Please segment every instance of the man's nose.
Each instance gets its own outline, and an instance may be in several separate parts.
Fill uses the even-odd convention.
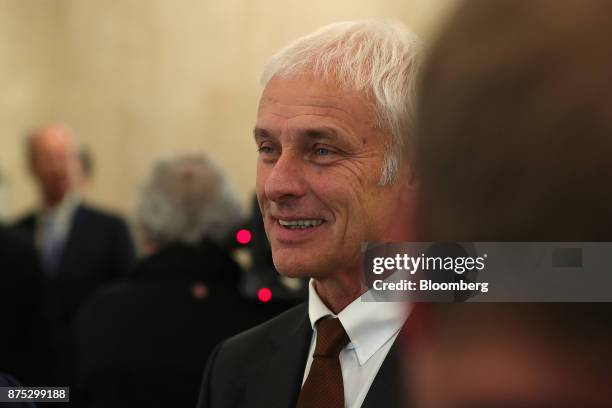
[[[304,196],[306,191],[305,174],[302,160],[296,152],[284,151],[274,164],[265,182],[265,193],[268,199],[277,203],[283,203]]]
[[[63,160],[55,158],[55,159],[50,160],[48,166],[49,172],[56,176],[64,176],[69,171],[67,162]]]

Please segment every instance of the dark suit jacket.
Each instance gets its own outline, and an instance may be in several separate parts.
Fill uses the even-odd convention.
[[[85,304],[78,319],[77,330],[80,361],[79,377],[84,407],[154,407],[193,408],[196,403],[203,370],[210,353],[220,341],[258,324],[279,313],[274,305],[250,302],[240,296],[238,290],[240,271],[238,266],[224,250],[210,243],[204,243],[198,248],[181,245],[168,247],[139,262],[127,281],[103,289]]]
[[[76,210],[60,260],[57,275],[49,281],[51,291],[55,294],[53,306],[56,318],[63,324],[72,319],[81,303],[92,294],[94,290],[102,284],[115,279],[125,277],[131,268],[134,257],[134,247],[127,226],[121,219],[85,205],[79,205]],[[24,234],[33,242],[36,223],[36,215],[32,213],[21,220],[15,225],[16,229]]]
[[[64,246],[55,277],[44,276],[45,310],[52,328],[53,342],[57,351],[48,354],[48,364],[55,368],[49,375],[49,382],[45,385],[73,385],[75,364],[74,357],[75,346],[74,319],[81,304],[99,287],[103,284],[126,276],[132,266],[134,254],[134,247],[126,224],[119,218],[84,205],[79,205],[76,210]],[[35,214],[30,214],[17,223],[15,228],[33,243],[36,224]]]
[[[0,371],[8,372],[16,376],[28,386],[45,379],[39,375],[46,369],[40,365],[41,361],[40,356],[44,346],[49,344],[48,325],[44,317],[42,299],[42,276],[34,247],[6,228],[0,226],[0,319],[2,326],[0,330]]]
[[[261,325],[223,342],[216,348],[208,362],[202,384],[198,408],[228,408],[241,407],[286,408],[294,407],[300,390],[308,351],[312,335],[312,331],[308,317],[307,304],[304,303]],[[403,407],[400,396],[402,382],[400,378],[399,355],[396,344],[394,344],[373,382],[362,406],[366,408],[391,407]]]

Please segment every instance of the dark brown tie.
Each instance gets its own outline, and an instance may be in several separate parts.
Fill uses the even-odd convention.
[[[328,316],[317,321],[316,325],[317,331],[316,345],[310,370],[307,378],[298,397],[297,408],[345,408],[344,393],[341,368],[339,358],[339,354],[342,349],[348,343],[349,339],[339,319]]]

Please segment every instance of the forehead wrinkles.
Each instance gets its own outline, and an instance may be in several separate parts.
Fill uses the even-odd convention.
[[[289,117],[301,114],[326,115],[350,118],[356,114],[348,108],[349,104],[346,98],[333,95],[327,96],[304,96],[291,98],[282,98],[271,96],[263,97],[260,104],[259,110],[270,109],[278,116]]]
[[[305,96],[289,100],[285,98],[270,97],[266,96],[261,99],[258,112],[258,127],[274,126],[270,121],[282,120],[287,121],[281,126],[285,128],[289,127],[307,128],[309,124],[309,119],[316,120],[321,118],[321,124],[328,120],[341,129],[346,131],[350,128],[362,127],[369,130],[377,130],[375,115],[363,99],[350,99],[346,96],[326,95],[324,96]]]

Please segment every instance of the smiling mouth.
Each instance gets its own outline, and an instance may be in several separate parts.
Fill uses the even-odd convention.
[[[278,222],[282,227],[290,229],[304,229],[316,227],[326,222],[322,219],[311,219],[295,220],[287,221],[279,219],[278,218]]]

